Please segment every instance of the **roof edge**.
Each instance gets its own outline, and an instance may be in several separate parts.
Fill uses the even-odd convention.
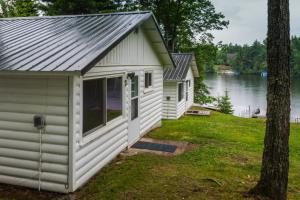
[[[148,13],[148,15],[143,18],[145,19],[143,19],[138,23],[130,29],[119,38],[115,41],[104,51],[94,59],[85,67],[81,70],[81,75],[83,75],[91,69],[96,63],[107,55],[109,51],[110,51],[115,47],[125,38],[131,33],[138,27],[147,20],[153,15],[152,12],[146,12],[144,13],[146,14]]]
[[[176,66],[171,54],[168,50],[164,39],[162,35],[161,31],[159,27],[156,19],[154,15],[151,11],[144,11],[142,12],[135,12],[133,13],[140,14],[142,13],[147,14],[144,18],[145,19],[143,19],[129,30],[121,37],[112,44],[111,43],[110,47],[103,52],[92,61],[85,67],[81,70],[81,74],[83,75],[89,71],[97,62],[106,56],[109,51],[110,51],[115,47],[125,38],[131,33],[138,27],[150,18],[153,19],[154,23],[161,38],[164,46],[165,47],[173,66],[174,69]]]
[[[57,18],[68,18],[73,17],[71,18],[80,17],[88,17],[97,16],[114,15],[121,15],[136,14],[140,14],[153,13],[150,11],[133,11],[131,12],[121,12],[105,13],[91,14],[87,14],[69,15],[64,15],[46,16],[38,16],[20,17],[16,17],[4,18],[0,18],[0,21],[20,20],[32,20]]]

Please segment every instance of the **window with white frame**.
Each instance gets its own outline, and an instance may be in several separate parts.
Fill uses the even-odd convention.
[[[122,77],[114,77],[110,78],[105,78],[86,80],[83,81],[83,135],[87,135],[96,129],[103,126],[108,122],[122,115],[123,111],[123,104],[122,100],[123,96],[122,83]]]
[[[178,86],[178,102],[179,102],[183,99],[184,95],[184,88],[183,83],[179,83]]]
[[[147,89],[152,87],[152,72],[145,72],[145,88]]]

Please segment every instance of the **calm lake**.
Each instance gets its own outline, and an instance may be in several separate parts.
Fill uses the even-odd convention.
[[[205,82],[209,88],[211,95],[216,97],[224,95],[224,91],[228,91],[232,103],[234,107],[234,115],[244,117],[248,117],[258,108],[260,109],[261,115],[265,115],[266,111],[266,104],[267,82],[267,78],[259,75],[247,75],[233,76],[227,75],[209,74],[205,74]],[[291,120],[295,122],[295,119],[300,117],[300,77],[292,77],[292,92],[291,115]]]

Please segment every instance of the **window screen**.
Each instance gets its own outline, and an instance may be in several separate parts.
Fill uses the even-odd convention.
[[[145,75],[145,88],[148,88],[152,86],[152,73],[150,72],[146,72]]]
[[[183,89],[184,91],[183,87],[183,83],[179,83],[178,86],[178,101],[181,101],[182,100],[184,95],[184,93]]]
[[[107,121],[109,121],[118,117],[122,115],[122,79],[121,77],[117,77],[115,78],[111,78],[107,79]]]
[[[87,80],[83,82],[83,131],[84,135],[86,135],[96,128],[102,126],[106,124],[106,122],[110,121],[122,115],[123,102],[122,101],[123,95],[122,86],[123,88],[122,81],[122,77],[115,77],[113,78],[107,78],[99,79]]]
[[[105,123],[105,98],[104,83],[105,79],[97,79],[93,80],[83,81],[83,132],[85,133]]]

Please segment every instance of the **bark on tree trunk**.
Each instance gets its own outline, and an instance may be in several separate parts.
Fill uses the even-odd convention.
[[[264,149],[262,161],[261,176],[258,183],[250,192],[251,194],[267,196],[275,200],[283,200],[287,199],[288,174],[289,166],[289,144],[290,122],[290,30],[289,7],[289,0],[268,0],[268,25],[267,54],[268,70],[267,103],[267,114],[266,131],[264,143]]]

